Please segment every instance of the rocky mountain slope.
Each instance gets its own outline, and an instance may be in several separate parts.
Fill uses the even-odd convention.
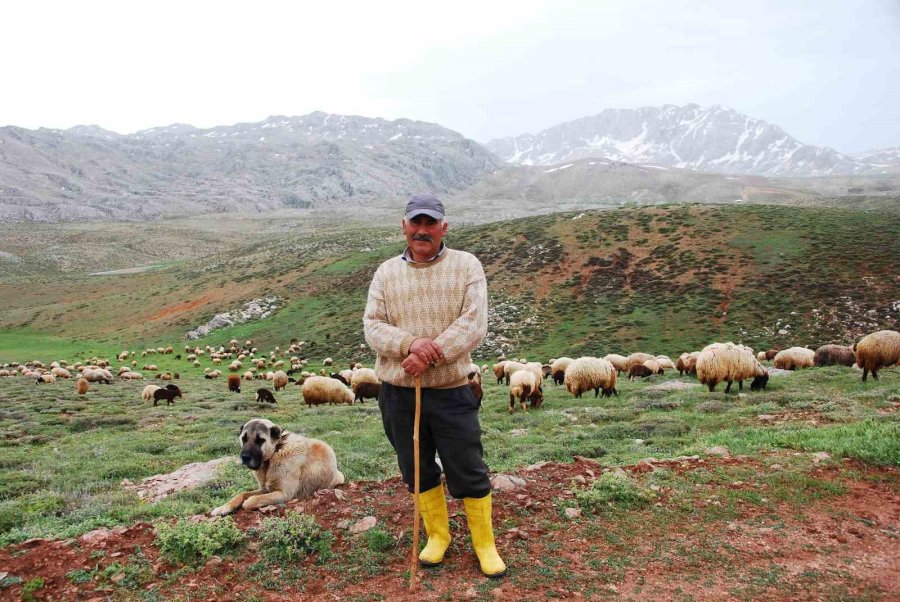
[[[33,221],[137,220],[216,212],[253,212],[290,207],[314,207],[324,204],[360,204],[375,198],[401,198],[421,189],[443,193],[464,188],[499,166],[499,161],[477,143],[439,125],[402,119],[391,121],[318,112],[300,117],[271,117],[261,122],[202,129],[178,124],[122,136],[95,126],[79,126],[65,131],[44,129],[34,131],[15,127],[0,128],[0,222]]]
[[[877,161],[870,162],[867,157],[849,157],[829,148],[803,144],[777,126],[719,105],[705,108],[695,104],[683,106],[667,105],[634,109],[607,109],[596,115],[556,125],[537,133],[497,139],[488,142],[487,147],[505,161],[523,165],[553,165],[586,158],[601,158],[622,162],[684,168],[710,172],[780,176],[798,176],[872,174],[888,171]],[[894,155],[891,164],[896,165],[898,157]]]

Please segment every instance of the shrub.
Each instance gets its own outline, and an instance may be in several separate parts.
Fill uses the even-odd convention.
[[[312,516],[290,511],[283,518],[271,517],[264,519],[260,538],[261,552],[265,559],[271,563],[295,562],[314,552],[321,563],[331,557],[331,547],[335,538],[331,532],[320,527]]]
[[[244,540],[243,534],[230,517],[226,518],[209,522],[193,522],[189,520],[179,520],[175,524],[163,523],[156,526],[156,540],[162,556],[170,563],[197,564],[204,562],[214,555],[232,550]]]
[[[392,536],[387,532],[381,529],[374,528],[365,532],[364,537],[366,544],[372,552],[385,552],[392,549],[396,546],[396,542]]]
[[[652,499],[652,494],[646,491],[623,471],[603,473],[590,487],[576,493],[576,498],[582,509],[594,512],[600,512],[611,509],[634,509],[642,507]]]

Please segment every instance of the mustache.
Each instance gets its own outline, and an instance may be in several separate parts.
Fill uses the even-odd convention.
[[[412,237],[413,240],[418,241],[422,241],[433,242],[433,238],[429,235],[425,234],[414,234]]]

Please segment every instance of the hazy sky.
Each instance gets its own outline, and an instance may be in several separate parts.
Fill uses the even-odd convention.
[[[778,125],[803,142],[851,153],[900,143],[900,0],[719,1],[675,0],[602,0],[403,2],[248,2],[177,0],[97,2],[86,0],[55,2],[32,0],[2,3],[0,125],[65,128],[91,123],[122,133],[179,122],[202,127],[262,120],[270,115],[299,115],[314,111],[434,121],[482,142],[495,137],[531,132],[607,109],[695,102],[705,106],[719,103]]]

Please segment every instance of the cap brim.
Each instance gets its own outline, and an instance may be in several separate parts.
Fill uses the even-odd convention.
[[[440,220],[444,219],[445,215],[435,210],[421,209],[406,212],[405,219],[410,220],[419,215],[426,215],[433,218],[433,219]]]

